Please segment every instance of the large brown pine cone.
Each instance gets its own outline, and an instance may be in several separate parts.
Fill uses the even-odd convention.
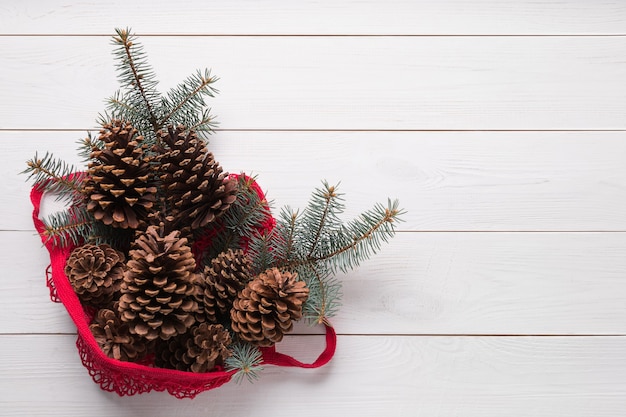
[[[144,358],[147,352],[147,345],[146,340],[130,333],[128,324],[122,322],[117,316],[115,311],[108,309],[100,309],[95,317],[90,329],[95,339],[102,350],[108,357],[119,360],[135,362]]]
[[[143,138],[133,126],[128,123],[118,120],[104,125],[98,139],[105,144],[102,149],[94,147],[90,157],[94,160],[89,163],[87,176],[81,191],[87,197],[87,208],[97,220],[114,227],[136,229],[143,225],[155,203],[157,190],[153,176],[153,169],[149,159],[145,155],[145,148],[142,144]]]
[[[302,317],[302,307],[308,296],[309,291],[304,281],[297,281],[297,274],[288,272],[282,272],[276,268],[271,268],[260,274],[247,284],[234,301],[231,311],[232,329],[244,340],[260,346],[270,346],[282,340],[284,334],[292,330],[293,322]]]
[[[114,298],[121,285],[125,267],[124,263],[125,259],[124,254],[105,244],[99,245],[88,244],[75,248],[66,262],[65,272],[75,292],[83,303],[97,307],[108,305]]]
[[[231,355],[228,347],[231,342],[230,334],[219,324],[203,323],[193,327],[185,334],[178,336],[158,345],[154,364],[159,367],[199,373],[209,372],[217,365],[223,365],[225,359]]]
[[[229,312],[232,307],[233,301],[237,296],[238,292],[242,290],[251,277],[251,263],[249,259],[241,249],[235,251],[231,249],[227,251],[219,254],[216,258],[212,259],[210,266],[205,267],[204,274],[204,298],[203,296],[205,314],[209,321],[216,322],[219,316]]]
[[[169,126],[167,130],[158,131],[158,135],[161,140],[163,148],[158,158],[160,177],[166,193],[166,202],[174,219],[174,226],[182,230],[186,226],[195,229],[204,227],[223,214],[236,199],[237,184],[234,179],[228,178],[228,174],[223,172],[218,162],[214,160],[212,153],[208,152],[204,141],[192,131],[187,132],[184,126],[175,127]]]
[[[192,253],[185,238],[179,238],[179,231],[173,231],[166,235],[162,226],[148,226],[145,233],[141,234],[134,243],[134,247],[129,254],[129,259],[121,290],[122,294],[119,301],[119,311],[121,320],[129,325],[130,332],[150,340],[160,338],[166,340],[179,334],[185,333],[195,322],[195,315],[200,311],[195,297],[197,289],[196,284],[197,278],[194,272],[196,264]]]

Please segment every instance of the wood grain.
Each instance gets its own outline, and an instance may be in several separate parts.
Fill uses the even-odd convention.
[[[538,130],[625,129],[624,109],[626,105],[626,64],[622,58],[626,52],[626,37],[309,37],[157,37],[142,39],[164,90],[176,85],[197,68],[211,67],[220,80],[216,86],[223,92],[211,101],[223,129],[370,130]],[[0,37],[0,65],[3,69],[0,90],[11,99],[0,102],[1,129],[86,129],[93,126],[96,113],[103,110],[103,100],[117,89],[108,35],[103,37]]]
[[[398,229],[408,231],[606,231],[626,230],[626,163],[626,132],[269,132],[218,132],[211,138],[210,147],[224,168],[231,172],[246,172],[258,175],[258,181],[274,201],[275,211],[286,205],[304,209],[313,188],[320,186],[323,179],[339,184],[347,202],[345,218],[351,218],[388,198],[398,198],[407,212]],[[76,140],[86,135],[82,132],[0,132],[3,151],[0,155],[0,173],[6,193],[0,194],[0,230],[34,230],[29,214],[31,208],[25,176],[16,174],[25,168],[25,161],[48,150],[66,161],[84,167],[76,153]]]
[[[611,335],[626,334],[626,304],[623,299],[626,289],[626,233],[401,233],[376,256],[351,273],[339,276],[344,282],[343,306],[333,322],[340,334],[600,334]],[[0,232],[0,265],[4,265],[4,273],[0,277],[0,306],[0,333],[73,333],[75,329],[62,305],[49,302],[44,273],[48,260],[46,251],[40,247],[37,237],[28,232]],[[302,334],[317,331],[303,324],[296,330]]]
[[[389,0],[382,2],[375,0],[358,1],[302,0],[296,2],[236,0],[223,0],[207,2],[184,0],[175,2],[111,0],[106,2],[70,2],[66,0],[39,1],[8,2],[0,6],[0,34],[109,34],[115,27],[131,25],[142,34],[201,34],[238,35],[243,34],[266,35],[284,34],[315,35],[355,34],[376,35],[536,35],[625,34],[626,9],[620,1],[604,1],[584,2],[573,0],[554,2],[540,2],[525,0],[510,2],[463,0]],[[123,11],[122,15],[113,11]]]
[[[626,343],[625,337],[554,337],[550,338],[468,337],[340,337],[337,355],[327,367],[317,370],[303,370],[267,367],[258,383],[240,385],[230,384],[201,395],[194,400],[177,400],[161,392],[125,398],[99,390],[80,364],[72,336],[0,336],[0,415],[15,416],[134,416],[138,415],[171,416],[174,408],[179,415],[252,416],[300,415],[304,416],[339,415],[378,416],[444,416],[485,417],[516,416],[620,417],[626,405],[626,366],[623,360]],[[319,336],[289,337],[287,351],[311,355],[319,350]]]

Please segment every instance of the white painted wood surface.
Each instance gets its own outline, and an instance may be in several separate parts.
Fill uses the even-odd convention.
[[[133,25],[138,33],[148,34],[255,35],[526,35],[579,35],[583,34],[624,35],[625,29],[626,9],[620,0],[601,0],[590,2],[575,0],[561,0],[557,2],[546,2],[527,0],[497,2],[469,0],[389,0],[382,2],[375,0],[302,0],[293,2],[276,0],[217,0],[209,2],[199,2],[195,0],[180,0],[176,2],[158,1],[151,2],[132,0],[88,1],[77,3],[66,0],[30,0],[17,2],[6,2],[0,6],[0,34],[97,34],[110,33],[112,27],[120,27],[120,13],[128,21],[123,24]]]
[[[81,2],[35,0],[0,4],[0,213],[0,416],[161,416],[276,416],[297,414],[303,416],[623,416],[626,404],[626,9],[622,1],[499,2],[495,1],[281,1]],[[76,164],[75,141],[83,136],[116,86],[108,36],[114,27],[128,25],[147,37],[142,38],[165,90],[197,68],[210,67],[219,78],[220,95],[211,103],[222,124],[211,140],[212,151],[229,172],[254,172],[277,206],[303,206],[321,179],[342,183],[351,216],[388,197],[398,197],[408,212],[397,237],[375,257],[344,277],[344,307],[333,321],[340,336],[337,354],[329,366],[318,370],[268,368],[259,383],[225,386],[191,400],[177,400],[159,392],[126,399],[99,390],[80,363],[74,347],[74,330],[61,305],[50,303],[43,276],[48,261],[30,222],[29,188],[20,172],[33,153],[49,150]],[[280,347],[302,359],[312,359],[323,345],[319,330],[301,326]]]
[[[195,70],[209,65],[220,79],[217,87],[222,92],[213,102],[222,129],[393,130],[519,130],[626,129],[622,110],[626,105],[626,84],[613,82],[626,78],[626,37],[496,37],[340,37],[290,36],[268,37],[185,37],[166,36],[142,39],[164,91],[175,86]],[[38,37],[0,37],[0,66],[3,70],[2,90],[13,99],[0,102],[0,113],[4,115],[0,129],[85,129],[94,126],[94,115],[117,88],[109,37]],[[11,80],[25,79],[32,88],[25,90],[22,85]],[[73,82],[81,88],[68,88]]]

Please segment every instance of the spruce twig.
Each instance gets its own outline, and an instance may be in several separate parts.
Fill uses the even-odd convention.
[[[27,168],[21,173],[28,174],[28,180],[33,180],[36,186],[42,190],[53,194],[57,194],[57,200],[74,201],[78,199],[83,174],[77,170],[74,166],[68,164],[64,161],[56,158],[50,153],[46,153],[44,157],[40,158],[37,154],[31,159],[26,162]]]
[[[213,118],[208,114],[209,110],[205,109],[200,120],[197,116],[198,108],[203,108],[207,105],[202,97],[205,95],[213,98],[217,90],[211,86],[218,80],[211,75],[209,70],[205,70],[204,74],[200,71],[189,77],[186,81],[170,91],[167,98],[162,99],[162,103],[165,115],[158,121],[158,125],[163,126],[171,120],[178,120],[176,122],[195,129],[204,125],[211,126]]]
[[[387,208],[377,205],[374,210],[362,214],[360,219],[353,220],[344,231],[341,232],[343,236],[336,236],[336,241],[345,241],[344,245],[337,248],[333,251],[322,256],[308,258],[312,262],[326,261],[344,254],[349,254],[349,261],[339,267],[343,272],[358,265],[359,259],[368,256],[369,252],[380,247],[379,239],[387,241],[390,236],[394,234],[393,223],[398,221],[398,216],[404,213],[398,207],[398,200],[393,201],[389,200]],[[379,213],[384,213],[381,217]]]
[[[263,260],[263,264],[256,263],[257,268],[275,266],[284,270],[295,271],[307,284],[310,290],[309,297],[304,307],[306,317],[319,323],[336,312],[341,296],[341,284],[333,277],[338,270],[345,272],[353,268],[380,249],[381,243],[386,241],[395,234],[395,226],[403,212],[398,207],[398,202],[389,200],[386,207],[380,204],[345,224],[337,216],[344,211],[341,195],[337,191],[337,187],[324,182],[322,188],[315,190],[302,216],[288,208],[283,209],[276,226],[270,237],[262,236],[253,238],[250,245],[251,257]],[[273,265],[264,265],[271,261]]]
[[[147,140],[147,144],[158,143],[159,139],[156,133],[168,125],[183,125],[189,130],[211,132],[215,124],[214,119],[206,105],[205,97],[214,97],[218,91],[212,85],[219,79],[211,75],[209,70],[199,71],[189,77],[185,81],[169,91],[166,97],[161,95],[156,88],[158,83],[154,72],[147,62],[143,46],[135,41],[135,36],[130,33],[130,29],[116,29],[117,36],[113,37],[113,42],[118,48],[116,55],[118,59],[118,79],[123,87],[106,102],[109,113],[102,114],[99,120],[101,124],[107,123],[113,118],[123,119],[132,123]]]
[[[252,187],[254,178],[241,175],[238,178],[238,186],[237,199],[221,218],[221,223],[223,230],[216,237],[210,255],[212,257],[230,248],[238,248],[243,237],[249,239],[256,235],[258,226],[269,215],[270,203],[265,199],[260,199],[257,193]]]
[[[248,343],[239,342],[231,345],[232,356],[225,360],[226,370],[229,371],[235,371],[233,378],[238,385],[245,378],[251,383],[259,379],[259,374],[263,369],[262,365],[263,361],[262,354],[258,348]]]
[[[276,226],[277,233],[281,235],[280,237],[283,241],[284,248],[285,248],[284,252],[278,255],[282,259],[286,261],[291,261],[296,255],[296,249],[295,245],[299,215],[299,211],[294,211],[288,206],[281,210],[279,217],[280,221]]]
[[[93,224],[93,219],[89,214],[84,207],[79,207],[73,206],[68,210],[52,214],[41,221],[44,223],[44,230],[43,234],[46,238],[45,243],[52,241],[55,246],[66,247],[70,245],[79,245],[84,242],[89,235]]]
[[[334,230],[340,227],[341,222],[338,217],[344,210],[343,199],[341,194],[336,191],[337,186],[331,186],[324,180],[323,187],[314,191],[308,205],[303,212],[302,221],[299,226],[299,233],[307,248],[307,257],[312,257],[314,253],[320,250],[320,244],[327,243],[328,233],[329,230]]]
[[[117,52],[121,59],[118,68],[120,71],[119,79],[141,99],[142,105],[146,111],[145,115],[152,126],[155,133],[159,130],[158,119],[156,110],[159,95],[156,91],[157,82],[154,73],[144,60],[144,55],[142,46],[134,42],[135,37],[130,34],[130,29],[116,29],[117,37],[113,37],[114,44],[118,45],[122,50]],[[128,107],[136,107],[131,104]]]
[[[203,110],[199,119],[194,123],[190,125],[189,129],[198,132],[206,132],[211,133],[216,125],[216,122],[214,122],[214,117],[210,113],[210,109]]]
[[[89,131],[86,138],[81,139],[77,141],[78,145],[78,155],[82,158],[85,163],[91,161],[91,155],[94,149],[104,149],[104,143],[98,138],[94,138]]]

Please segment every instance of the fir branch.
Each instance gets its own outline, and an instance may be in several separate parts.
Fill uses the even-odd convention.
[[[299,218],[299,211],[293,211],[288,205],[281,210],[279,215],[279,219],[275,228],[276,232],[282,240],[282,246],[284,247],[284,251],[280,252],[277,251],[276,257],[283,260],[283,261],[290,262],[296,255],[295,251],[297,235],[297,226]]]
[[[68,210],[52,214],[42,220],[44,227],[44,234],[46,244],[51,241],[56,246],[66,247],[72,245],[76,246],[82,244],[90,234],[93,221],[93,219],[84,206],[72,206]]]
[[[114,228],[94,219],[92,225],[89,235],[85,240],[92,244],[99,245],[106,244],[123,252],[128,252],[135,237],[135,231],[132,229],[128,229]]]
[[[213,129],[215,128],[217,124],[214,120],[214,117],[210,113],[210,109],[204,109],[201,114],[200,118],[194,123],[189,123],[189,130],[197,132],[212,133]]]
[[[145,135],[154,130],[153,126],[150,121],[140,109],[132,105],[132,93],[124,93],[118,89],[106,102],[107,112],[98,116],[100,125],[104,125],[111,122],[114,119],[119,119],[129,122],[143,134]]]
[[[112,113],[114,117],[126,120],[133,119],[137,118],[142,116],[137,109],[130,105],[127,98],[119,89],[107,101],[107,106]]]
[[[248,253],[252,261],[252,267],[256,274],[266,270],[275,264],[275,255],[271,249],[277,247],[274,241],[276,236],[273,230],[268,233],[256,234],[250,241],[248,249]]]
[[[37,153],[33,159],[27,161],[27,167],[21,174],[28,174],[28,180],[34,180],[35,186],[45,192],[57,194],[57,200],[73,201],[77,200],[84,175],[73,166],[68,164],[64,161],[56,158],[50,153],[46,153],[43,158],[39,158]]]
[[[91,132],[87,132],[87,137],[77,141],[78,145],[78,155],[82,158],[84,162],[88,162],[92,160],[91,155],[94,150],[104,148],[104,143],[99,139],[92,136]]]
[[[338,217],[344,210],[343,200],[342,195],[337,193],[336,186],[331,186],[324,180],[323,187],[314,191],[310,201],[303,213],[303,221],[301,224],[300,233],[307,246],[306,251],[309,257],[313,256],[319,249],[320,242],[326,237],[326,231],[336,229],[341,226],[341,222]]]
[[[149,148],[157,142],[157,136],[152,124],[140,111],[129,104],[124,97],[115,96],[122,93],[116,92],[114,96],[110,97],[107,102],[107,110],[103,113],[99,114],[97,121],[102,126],[109,124],[112,120],[117,119],[128,122],[139,131],[140,135],[144,136],[144,142]]]
[[[341,291],[341,284],[323,264],[306,263],[295,268],[299,278],[305,281],[309,290],[309,295],[303,306],[303,314],[304,318],[313,324],[323,323],[326,318],[334,316],[340,307]]]
[[[258,273],[277,265],[283,265],[300,258],[296,252],[296,236],[298,213],[292,211],[288,206],[282,209],[275,227],[268,233],[261,234],[257,233],[250,238],[249,249],[249,254],[253,261],[253,270]]]
[[[395,233],[395,224],[403,213],[398,207],[398,201],[389,201],[386,207],[380,204],[344,225],[337,215],[345,209],[341,199],[335,188],[324,182],[324,188],[315,190],[303,215],[299,216],[289,208],[283,210],[274,233],[280,237],[265,242],[261,240],[255,241],[257,253],[270,252],[274,257],[275,266],[280,268],[297,272],[300,278],[304,280],[309,288],[309,297],[305,305],[305,317],[319,323],[336,312],[341,296],[341,283],[334,278],[337,270],[344,272],[355,267],[380,249],[382,242],[388,241]],[[269,247],[263,248],[263,242]]]
[[[401,221],[398,217],[404,213],[399,208],[399,200],[388,200],[387,208],[379,203],[372,209],[361,214],[360,218],[354,219],[345,227],[341,231],[334,233],[330,240],[332,251],[321,256],[309,258],[308,262],[332,261],[334,266],[338,266],[341,271],[345,272],[358,266],[361,261],[368,258],[379,250],[382,242],[387,242],[395,233],[395,223]]]
[[[262,354],[258,348],[248,343],[240,342],[231,345],[232,355],[225,360],[225,365],[226,371],[236,371],[233,377],[236,383],[240,384],[245,377],[251,383],[259,379],[259,373],[264,369],[262,365],[263,361]]]
[[[268,217],[270,209],[270,203],[264,199],[260,199],[256,191],[252,188],[253,178],[246,177],[245,175],[238,176],[238,186],[237,199],[220,219],[225,230],[216,236],[210,255],[212,257],[216,256],[217,254],[230,248],[239,248],[241,243],[241,238],[251,239],[259,233],[257,231],[260,224]]]
[[[206,105],[203,96],[213,97],[218,91],[211,85],[217,81],[216,77],[211,76],[210,72],[207,68],[203,74],[200,70],[168,93],[168,97],[162,99],[162,104],[165,114],[158,122],[158,125],[163,126],[166,124],[182,124],[186,126],[210,126],[212,119],[206,110],[202,113],[202,117],[198,119],[198,109],[203,109]]]
[[[158,114],[159,106],[159,94],[156,90],[156,86],[158,82],[153,71],[146,61],[146,55],[143,50],[143,46],[135,42],[135,36],[130,33],[130,29],[115,29],[117,36],[113,36],[113,43],[119,47],[115,54],[119,58],[118,69],[118,79],[128,90],[126,97],[128,100],[128,105],[139,110],[149,122],[155,132],[159,130],[158,120],[160,119]]]

